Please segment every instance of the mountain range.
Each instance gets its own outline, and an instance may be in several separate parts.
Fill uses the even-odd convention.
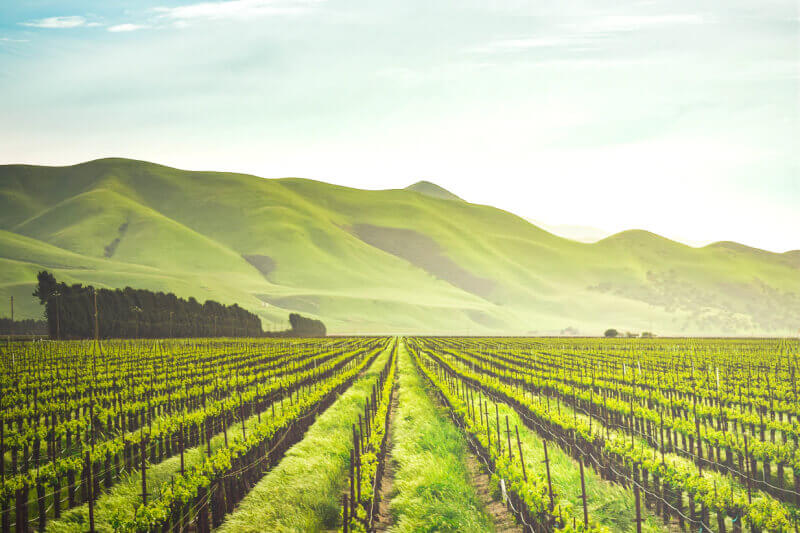
[[[794,335],[800,327],[800,251],[774,253],[727,241],[695,248],[640,230],[625,231],[590,244],[559,237],[507,211],[467,202],[429,181],[396,190],[360,190],[299,178],[268,179],[235,173],[185,171],[146,162],[124,159],[103,159],[65,167],[0,165],[0,297],[14,296],[17,317],[40,318],[42,309],[32,295],[37,271],[46,269],[67,282],[109,287],[133,287],[174,292],[180,296],[238,304],[261,315],[266,329],[284,329],[289,311],[322,319],[332,333],[508,334],[513,335],[575,333],[598,336],[608,327],[667,335]]]

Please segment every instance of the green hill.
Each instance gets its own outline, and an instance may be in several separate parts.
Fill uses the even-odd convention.
[[[449,191],[429,181],[422,180],[406,187],[406,190],[410,190],[433,197],[442,199],[463,201],[462,199]]]
[[[599,334],[608,327],[634,331],[653,330],[660,334],[789,334],[800,326],[800,257],[797,252],[776,254],[727,242],[696,249],[643,231],[622,232],[590,245],[557,237],[506,211],[466,202],[428,181],[400,190],[366,191],[295,178],[269,180],[241,174],[183,171],[150,163],[121,159],[104,159],[67,167],[0,165],[0,297],[14,296],[19,317],[36,318],[42,311],[31,295],[37,270],[47,268],[64,280],[118,288],[128,285],[241,305],[261,315],[267,328],[283,328],[290,310],[321,318],[333,333],[399,333],[546,334],[572,327],[584,334]]]

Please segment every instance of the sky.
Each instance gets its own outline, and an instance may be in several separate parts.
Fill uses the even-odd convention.
[[[65,165],[108,156],[131,157],[189,169],[240,171],[266,177],[298,176],[369,189],[400,188],[425,178],[470,201],[493,205],[548,225],[597,228],[606,234],[640,227],[696,246],[728,239],[778,252],[800,248],[800,14],[796,0],[488,1],[233,0],[200,2],[163,0],[5,0],[0,7],[0,163]]]

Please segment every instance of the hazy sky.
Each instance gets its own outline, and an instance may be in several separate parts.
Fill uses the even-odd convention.
[[[268,177],[301,176],[364,188],[395,188],[428,178],[470,201],[495,205],[546,223],[594,226],[610,231],[641,227],[694,244],[729,239],[777,251],[800,249],[800,18],[796,0],[488,1],[228,0],[196,3],[170,0],[141,1],[5,0],[0,7],[0,163],[70,164],[104,156],[134,157],[190,169],[236,170]]]

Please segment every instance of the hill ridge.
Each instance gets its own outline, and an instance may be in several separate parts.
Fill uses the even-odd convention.
[[[580,243],[553,234],[510,212],[464,201],[439,186],[424,180],[402,190],[363,190],[302,178],[265,179],[251,174],[188,170],[123,158],[104,158],[70,166],[2,165],[0,173],[0,297],[14,296],[20,316],[34,318],[42,311],[30,296],[37,269],[53,267],[67,281],[114,287],[131,286],[238,304],[256,313],[274,330],[292,310],[323,319],[334,333],[399,333],[552,334],[570,327],[584,334],[599,334],[610,326],[632,331],[653,329],[660,334],[787,334],[796,331],[796,316],[800,316],[800,251],[777,254],[732,243],[695,248],[644,230],[628,230],[593,243]],[[103,257],[111,242],[116,242],[113,257]]]
[[[404,189],[407,190],[418,192],[425,195],[441,199],[463,201],[461,198],[448,190],[428,180],[420,180]]]

